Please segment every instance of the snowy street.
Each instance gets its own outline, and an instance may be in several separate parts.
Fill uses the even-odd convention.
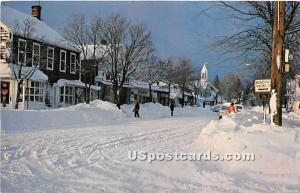
[[[172,163],[139,163],[127,160],[127,150],[139,150],[165,152],[172,152],[189,146],[198,135],[201,130],[210,120],[197,117],[189,118],[165,118],[155,121],[130,119],[127,124],[119,124],[107,126],[103,126],[87,127],[75,129],[58,129],[42,131],[11,133],[6,133],[2,135],[2,143],[1,148],[3,153],[2,159],[2,187],[4,191],[9,190],[8,192],[33,192],[38,189],[42,191],[51,190],[55,192],[106,192],[147,191],[152,192],[157,189],[161,189],[161,191],[172,190],[182,191],[187,190],[189,186],[197,188],[203,188],[201,184],[195,180],[189,179],[181,179],[179,175],[190,176],[188,169],[180,169],[183,163],[177,163],[174,166],[177,171],[163,165]],[[141,183],[141,187],[136,185]]]
[[[177,192],[187,191],[191,189],[201,190],[209,187],[204,186],[203,182],[194,179],[191,172],[195,173],[194,168],[185,167],[186,163],[182,162],[173,163],[169,162],[162,163],[153,163],[128,161],[127,154],[127,150],[139,150],[163,152],[172,152],[176,150],[181,150],[189,146],[199,134],[201,130],[209,121],[206,116],[205,118],[198,117],[188,118],[183,117],[181,118],[165,118],[154,121],[133,120],[125,124],[88,127],[76,129],[56,129],[44,131],[9,133],[2,134],[2,144],[1,148],[3,153],[2,162],[2,186],[5,192],[34,192],[38,189],[44,192],[49,189],[52,192],[102,192],[152,192],[155,190]],[[216,118],[215,114],[210,113],[210,118]],[[168,168],[163,166],[168,164]],[[18,184],[14,183],[18,180]]]
[[[146,104],[142,106],[140,119],[133,118],[131,112],[132,106],[124,106],[121,112],[112,104],[101,101],[97,101],[89,105],[79,105],[58,110],[32,111],[2,111],[3,128],[1,136],[1,182],[2,192],[28,193],[37,192],[153,192],[299,192],[300,175],[299,121],[295,119],[284,119],[289,126],[279,131],[276,127],[268,126],[262,126],[260,109],[255,109],[241,113],[232,117],[224,117],[221,121],[217,120],[217,114],[208,109],[198,108],[176,108],[174,117],[170,118],[168,107],[164,107],[158,104]],[[160,153],[187,152],[203,153],[209,150],[222,154],[234,152],[254,152],[257,159],[253,162],[175,161],[154,161],[150,163],[141,160],[131,161],[128,157],[128,151],[142,151]],[[65,114],[65,121],[51,123],[51,118],[60,116],[59,112]],[[71,124],[81,117],[80,123],[88,125],[75,128]],[[11,118],[17,114],[20,121],[18,126]],[[41,124],[37,125],[30,117],[38,118]],[[110,116],[111,120],[104,121],[105,115]],[[66,119],[73,116],[77,119]],[[42,121],[39,116],[46,117]],[[92,114],[98,115],[92,118]]]
[[[19,1],[4,0],[0,6],[0,193],[242,193],[300,193],[300,1],[220,1],[111,1]]]

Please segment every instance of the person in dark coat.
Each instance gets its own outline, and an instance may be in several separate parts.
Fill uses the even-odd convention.
[[[140,107],[139,102],[136,98],[135,102],[135,106],[133,110],[134,114],[134,118],[135,117],[139,118],[139,109]]]
[[[170,108],[171,112],[171,116],[173,116],[174,109],[175,107],[174,102],[171,102]]]

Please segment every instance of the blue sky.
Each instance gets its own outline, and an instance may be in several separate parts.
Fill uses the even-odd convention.
[[[213,10],[209,12],[210,17],[200,13],[212,4],[209,2],[134,2],[97,2],[93,1],[89,2],[78,1],[72,2],[53,2],[41,1],[43,21],[53,28],[59,31],[68,20],[72,13],[83,13],[89,16],[97,14],[106,15],[113,13],[118,13],[126,17],[133,22],[144,22],[148,27],[152,33],[153,40],[157,55],[163,59],[169,56],[182,57],[186,57],[190,59],[195,69],[200,69],[204,62],[208,62],[209,78],[213,79],[217,73],[221,77],[224,72],[241,68],[236,65],[243,65],[237,61],[229,61],[225,60],[221,50],[212,50],[211,48],[216,36],[218,36],[232,33],[234,28],[230,21],[223,20],[216,16],[222,15],[219,10]],[[28,2],[24,1],[14,2],[4,2],[4,5],[14,8],[26,13],[31,14],[31,5],[37,2],[32,1]]]

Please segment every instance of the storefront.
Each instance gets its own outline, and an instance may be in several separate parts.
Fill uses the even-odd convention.
[[[79,80],[71,80],[59,79],[56,84],[54,84],[55,95],[54,98],[54,106],[61,107],[68,106],[76,104],[85,102],[86,88],[84,83]],[[90,98],[91,101],[95,99],[99,99],[101,87],[92,85],[91,87]]]
[[[16,79],[14,74],[19,71],[16,65],[10,65],[2,63],[0,78],[1,90],[1,103],[2,107],[9,108],[14,108],[17,100],[18,102],[18,108],[23,110],[28,109],[46,109],[45,102],[45,91],[48,79],[47,75],[46,75],[41,71],[37,69],[33,69],[30,67],[23,67],[21,70],[21,77],[22,81],[19,98],[16,100],[17,96],[18,83]]]

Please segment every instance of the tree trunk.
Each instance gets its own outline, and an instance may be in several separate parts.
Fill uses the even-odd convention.
[[[90,104],[90,100],[91,88],[91,84],[89,84],[88,91],[87,95],[88,93],[87,100],[87,104]]]
[[[90,87],[86,85],[85,90],[85,101],[88,105],[90,102]]]
[[[19,81],[21,82],[17,82],[17,90],[15,102],[15,109],[18,109],[19,106],[18,105],[20,96],[21,88],[22,83],[23,85],[23,80]]]
[[[168,87],[168,106],[170,106],[170,99],[171,101],[170,96],[171,88],[171,84],[169,82]]]
[[[150,98],[150,102],[153,102],[152,97],[152,83],[149,83],[149,90]]]
[[[115,104],[119,104],[120,102],[119,94],[118,93],[119,89],[118,85],[113,84],[113,88],[114,102]]]
[[[197,91],[195,92],[194,105],[197,105],[198,92]]]
[[[184,88],[182,91],[182,96],[183,98],[182,103],[182,107],[184,107],[184,99],[185,97],[184,92]]]

